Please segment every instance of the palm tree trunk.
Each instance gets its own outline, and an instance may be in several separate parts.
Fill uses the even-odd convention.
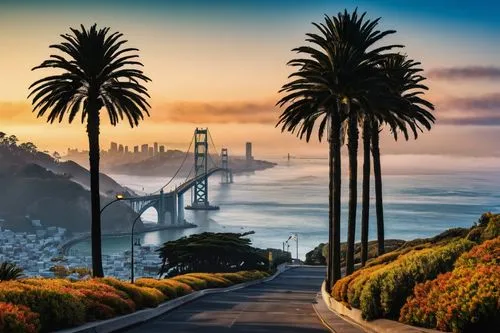
[[[99,141],[99,109],[96,103],[89,102],[88,107],[87,131],[89,140],[89,153],[90,175],[91,201],[91,241],[92,263],[93,277],[103,277],[101,241],[101,227],[100,204],[99,177],[99,156],[100,152]]]
[[[370,185],[370,145],[371,141],[370,132],[370,127],[371,123],[369,118],[364,119],[363,136],[363,154],[364,152],[363,171],[362,206],[361,229],[361,265],[364,267],[368,258],[368,238],[369,216]]]
[[[372,128],[372,152],[374,168],[375,185],[376,205],[377,227],[378,256],[384,254],[384,222],[383,211],[382,188],[381,166],[380,161],[379,138],[379,130],[378,122],[375,122]]]
[[[333,286],[336,281],[334,281],[334,271],[333,262],[334,264],[333,256],[334,252],[333,248],[334,240],[333,242],[334,228],[333,212],[334,200],[333,194],[334,184],[334,152],[333,129],[333,122],[330,117],[330,137],[328,138],[329,144],[329,202],[328,235],[329,236],[328,241],[327,269],[326,289],[330,293]]]
[[[332,287],[341,277],[340,235],[341,207],[341,139],[341,118],[339,113],[339,109],[333,111],[331,126],[330,151],[330,166],[331,170],[330,181],[330,228],[329,256],[331,265],[331,274],[332,278],[331,285]]]
[[[346,265],[346,275],[351,274],[354,270],[354,245],[355,239],[356,219],[357,197],[357,170],[358,136],[359,136],[358,129],[358,121],[357,112],[350,112],[349,107],[349,103],[347,103],[347,113],[349,117],[348,138],[349,166],[349,202],[348,225],[347,242]]]

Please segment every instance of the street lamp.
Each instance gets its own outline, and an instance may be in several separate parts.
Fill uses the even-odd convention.
[[[134,237],[134,228],[136,223],[139,219],[142,214],[141,212],[134,220],[132,224],[131,233],[131,282],[133,285],[134,281],[134,241],[133,243]]]
[[[122,194],[118,194],[114,197],[116,198],[110,202],[103,207],[100,211],[100,213],[101,215],[105,208],[106,208],[110,205],[117,201],[124,200],[125,198],[126,197]]]

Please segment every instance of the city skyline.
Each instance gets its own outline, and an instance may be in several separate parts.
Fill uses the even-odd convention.
[[[41,7],[35,1],[27,1],[25,6],[13,1],[2,2],[0,16],[0,29],[4,43],[9,50],[0,66],[0,72],[9,79],[0,81],[0,117],[3,132],[15,134],[23,141],[33,141],[42,149],[64,151],[68,145],[82,149],[88,145],[83,124],[52,126],[35,117],[27,100],[28,86],[43,74],[29,71],[50,55],[49,45],[60,41],[59,35],[82,23],[88,26],[95,22],[102,26],[110,26],[113,31],[123,32],[131,47],[138,47],[145,72],[154,80],[148,86],[151,96],[151,116],[132,131],[125,123],[113,128],[103,118],[101,132],[101,144],[105,147],[115,138],[129,146],[138,138],[160,142],[178,149],[186,149],[195,127],[209,127],[218,138],[217,146],[225,146],[239,154],[244,154],[244,143],[250,139],[261,156],[284,154],[326,156],[327,146],[314,140],[309,145],[290,134],[282,135],[275,126],[280,110],[274,106],[279,97],[277,93],[290,71],[285,63],[295,56],[291,49],[304,44],[305,33],[315,31],[310,22],[321,22],[324,14],[333,15],[342,10],[357,7],[371,18],[382,17],[381,28],[398,30],[392,40],[407,45],[403,51],[423,64],[430,88],[429,97],[436,105],[437,123],[430,133],[423,133],[418,141],[396,142],[386,136],[382,138],[385,154],[446,154],[474,156],[500,156],[500,149],[495,144],[500,138],[499,65],[495,55],[500,52],[500,45],[494,42],[499,23],[489,13],[500,5],[480,3],[442,1],[438,3],[430,1],[394,6],[387,2],[349,1],[314,1],[305,4],[297,1],[279,1],[268,4],[262,1],[233,3],[225,1],[215,1],[209,5],[200,1],[174,2],[146,1],[143,5],[127,0],[117,7],[114,1],[104,3],[89,1],[84,6],[74,1],[52,1]]]

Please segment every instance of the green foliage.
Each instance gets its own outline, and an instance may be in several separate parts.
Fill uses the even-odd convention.
[[[33,312],[27,307],[20,305],[16,305],[9,303],[0,302],[0,333],[37,333],[39,330],[40,323],[38,314]]]
[[[174,276],[180,274],[195,272],[233,272],[242,270],[267,269],[269,265],[267,257],[262,255],[262,251],[251,246],[251,240],[243,237],[250,233],[243,234],[235,233],[207,233],[196,234],[173,241],[167,242],[158,250],[163,261],[160,273],[164,273],[168,276]],[[194,288],[202,288],[202,283],[193,283]]]
[[[404,304],[407,297],[411,295],[415,284],[421,282],[434,279],[439,274],[451,270],[455,261],[461,254],[469,249],[473,246],[472,242],[465,240],[458,240],[447,245],[441,246],[434,249],[428,249],[408,255],[372,273],[369,279],[363,287],[360,297],[360,305],[363,317],[368,320],[384,317],[389,318],[398,318],[400,309]]]
[[[18,285],[13,288],[7,288],[3,285],[0,289],[0,300],[18,305],[23,305],[28,307],[34,312],[40,314],[40,321],[43,333],[79,325],[85,323],[85,304],[77,297],[71,294],[60,291],[26,285],[22,287]]]
[[[305,264],[310,265],[326,265],[326,258],[323,254],[323,248],[327,245],[324,243],[320,243],[319,245],[314,248],[314,249],[307,253],[306,252],[306,257]]]
[[[14,280],[20,278],[23,274],[23,269],[17,266],[16,264],[8,262],[3,262],[0,266],[0,283],[1,281]]]
[[[500,323],[500,318],[498,314],[500,310],[500,267],[498,263],[500,259],[500,237],[476,246],[469,251],[461,255],[455,264],[455,269],[451,272],[439,275],[437,279],[416,285],[412,296],[408,298],[400,313],[399,320],[404,323],[447,331],[460,332],[496,332]]]
[[[160,291],[156,289],[143,286],[139,286],[113,278],[109,278],[98,279],[102,282],[113,287],[114,288],[123,292],[134,302],[137,309],[141,309],[147,307],[155,307],[167,299],[164,294]]]

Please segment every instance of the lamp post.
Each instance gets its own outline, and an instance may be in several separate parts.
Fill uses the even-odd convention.
[[[102,213],[107,207],[115,202],[125,199],[125,196],[122,194],[118,194],[114,197],[116,198],[110,202],[103,207],[100,211],[100,214],[102,214]]]
[[[133,285],[134,281],[134,241],[133,243],[134,237],[134,228],[136,223],[139,219],[142,214],[141,212],[134,220],[132,224],[131,233],[131,282]]]

